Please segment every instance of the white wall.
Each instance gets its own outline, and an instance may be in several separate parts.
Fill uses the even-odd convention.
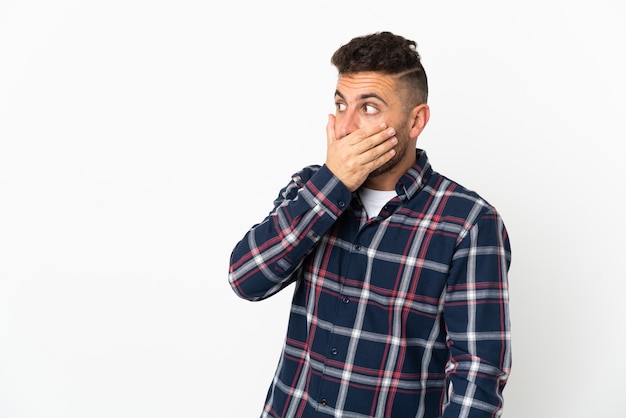
[[[430,79],[432,119],[420,140],[437,170],[480,192],[501,211],[511,235],[514,258],[510,276],[514,353],[513,373],[505,392],[507,418],[622,418],[626,305],[624,264],[623,153],[626,84],[624,80],[625,7],[623,1],[478,1],[426,2],[386,1],[237,2],[112,0],[105,2],[8,0],[0,1],[0,417],[13,418],[258,417],[282,345],[292,288],[261,304],[238,300],[227,284],[228,256],[247,228],[266,215],[277,192],[295,169],[324,160],[326,113],[331,112],[335,75],[328,61],[333,51],[353,36],[387,29],[417,40]]]

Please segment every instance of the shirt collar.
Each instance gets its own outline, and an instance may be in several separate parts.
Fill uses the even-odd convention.
[[[429,178],[432,170],[429,160],[425,151],[421,149],[416,149],[416,162],[400,179],[396,187],[396,191],[401,200],[410,200],[416,193],[420,191]]]

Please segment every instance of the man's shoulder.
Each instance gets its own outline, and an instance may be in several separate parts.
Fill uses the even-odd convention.
[[[431,193],[435,196],[442,196],[445,203],[445,208],[450,211],[469,212],[469,211],[476,212],[477,210],[483,213],[491,212],[495,212],[495,208],[480,194],[476,190],[469,188],[457,181],[440,173],[433,171],[428,183]]]

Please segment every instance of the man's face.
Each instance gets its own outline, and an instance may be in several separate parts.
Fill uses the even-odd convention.
[[[398,141],[396,148],[396,155],[387,163],[372,173],[370,177],[376,176],[388,171],[397,165],[406,155],[410,140],[409,133],[411,125],[406,113],[404,104],[402,100],[404,96],[399,88],[397,80],[394,76],[375,72],[365,72],[339,76],[337,88],[335,95],[336,112],[335,135],[340,139],[358,129],[372,125],[378,125],[385,122],[387,126],[395,128]]]

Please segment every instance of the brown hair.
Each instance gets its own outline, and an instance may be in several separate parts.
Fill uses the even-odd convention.
[[[426,103],[428,96],[428,86],[426,74],[421,62],[421,58],[417,50],[416,42],[390,32],[379,32],[354,38],[349,42],[341,47],[332,55],[331,62],[337,69],[340,75],[361,72],[378,72],[398,76],[402,79],[408,81],[408,88],[414,93],[410,97],[421,103]]]

